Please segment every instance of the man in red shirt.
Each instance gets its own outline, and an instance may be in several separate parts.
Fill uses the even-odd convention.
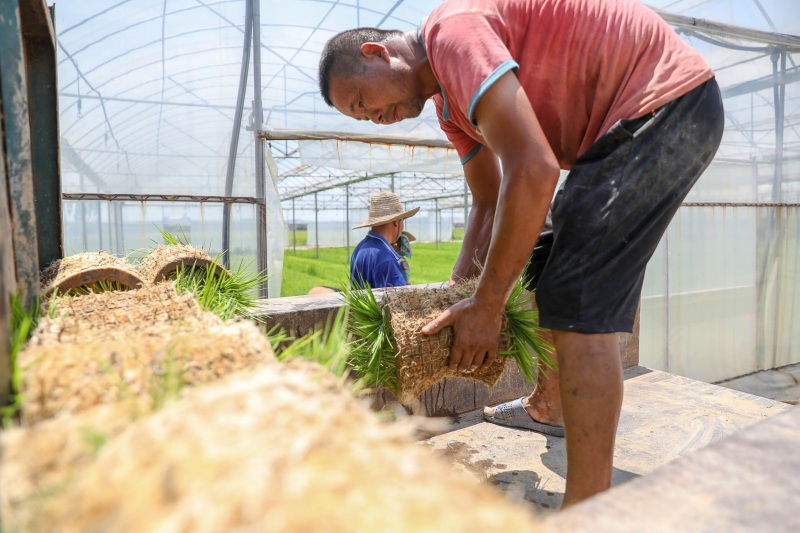
[[[679,205],[715,154],[724,128],[721,97],[710,67],[656,14],[634,0],[447,0],[436,8],[417,31],[401,32],[363,28],[341,33],[327,43],[320,61],[320,90],[327,103],[350,117],[387,124],[419,115],[427,99],[433,99],[441,126],[459,154],[474,198],[462,249],[453,271],[454,278],[478,275],[471,258],[486,258],[476,294],[450,308],[422,330],[429,335],[451,324],[455,331],[450,366],[466,372],[492,364],[504,305],[513,284],[528,263],[542,327],[551,329],[559,364],[559,374],[548,374],[534,395],[484,412],[489,421],[552,433],[562,422],[566,433],[568,468],[565,507],[610,487],[614,444],[622,397],[622,372],[615,332],[632,330],[646,265]],[[555,194],[560,169],[571,171],[562,188]],[[544,224],[550,213],[553,227]]]

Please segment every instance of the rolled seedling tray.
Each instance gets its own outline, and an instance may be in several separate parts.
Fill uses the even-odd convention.
[[[103,252],[84,252],[55,261],[42,272],[41,279],[42,292],[45,297],[49,297],[56,289],[60,295],[72,289],[83,287],[88,287],[98,282],[115,282],[129,290],[141,287],[142,281],[134,266],[122,258]]]
[[[141,278],[144,282],[154,284],[170,278],[179,268],[184,267],[206,270],[213,269],[216,276],[228,276],[229,272],[202,250],[189,245],[167,245],[158,247],[149,253],[139,267],[138,271]]]
[[[410,403],[431,386],[447,377],[467,378],[493,386],[499,381],[505,367],[507,356],[498,354],[496,359],[487,369],[479,369],[469,374],[449,369],[450,350],[453,343],[453,328],[448,326],[435,335],[422,335],[421,328],[451,306],[473,293],[477,280],[450,287],[428,288],[416,290],[395,290],[386,292],[389,314],[389,322],[394,340],[397,372],[396,396],[401,403]],[[508,341],[501,335],[498,339],[498,353],[508,349]],[[506,321],[503,320],[503,331],[507,331]]]

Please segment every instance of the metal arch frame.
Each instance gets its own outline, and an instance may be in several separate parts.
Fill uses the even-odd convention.
[[[362,184],[381,179],[390,178],[396,180],[412,180],[418,184],[427,181],[434,182],[442,186],[428,188],[422,195],[408,195],[403,192],[403,201],[414,202],[426,201],[447,196],[463,197],[461,191],[457,194],[449,191],[455,190],[455,184],[460,188],[464,182],[462,175],[455,175],[443,177],[413,173],[401,173],[387,173],[351,176],[345,177],[341,181],[329,182],[316,187],[303,189],[283,196],[281,200],[283,202],[304,198],[326,192],[340,189],[357,184]],[[344,209],[340,204],[322,206],[325,210],[336,211]],[[300,209],[311,209],[306,206],[301,206]],[[414,188],[418,190],[419,186]],[[389,189],[393,188],[389,185]],[[380,187],[384,189],[388,187]]]
[[[785,46],[784,50],[800,50],[800,38],[798,37],[746,29],[734,26],[719,24],[699,19],[688,17],[682,17],[665,13],[660,13],[664,19],[676,26],[682,26],[697,31],[717,35],[742,37],[767,44],[771,46]],[[307,71],[295,65],[291,65],[291,60],[287,60],[280,54],[263,43],[259,40],[259,44],[253,46],[258,46],[259,49],[265,49],[274,54],[276,57],[284,62],[282,69],[291,66],[301,73],[303,79],[307,78],[315,82],[309,75]],[[753,91],[768,88],[771,80],[765,79],[761,80],[766,87],[759,87],[755,82],[760,80],[753,80],[728,89],[744,92]],[[243,27],[236,24],[227,19],[224,15],[206,2],[201,0],[197,0],[200,9],[205,8],[221,18],[240,31],[244,32]],[[793,73],[793,69],[789,69],[781,74],[782,83],[794,81],[796,73]],[[98,90],[96,96],[84,96],[84,98],[96,98],[103,105],[105,101],[120,100],[124,99],[105,98]],[[328,189],[335,189],[339,187],[349,187],[350,182],[354,182],[355,178],[342,177],[346,180],[337,185],[331,185]],[[381,23],[383,23],[402,2],[402,0],[398,0],[392,8],[392,11],[386,13]],[[263,165],[259,174],[256,178],[263,184],[265,179]],[[163,98],[158,101],[148,102],[157,105],[167,105]],[[315,31],[320,30],[321,20],[312,30],[312,36]],[[398,144],[404,144],[402,138],[391,140]],[[371,138],[372,142],[379,142],[378,137],[372,136],[365,136]],[[371,11],[362,7],[358,2],[357,8],[359,12],[363,9],[366,11]],[[303,194],[293,195],[292,199],[302,198]],[[126,157],[130,154],[128,151],[119,149]],[[335,6],[339,1],[328,1],[327,3]],[[319,191],[312,191],[305,194],[308,195],[313,194],[316,196]],[[243,105],[236,105],[236,110],[243,110]],[[295,49],[295,55],[304,48],[301,47]],[[208,107],[213,105],[193,104],[197,106]],[[261,90],[256,90],[257,95],[260,99]],[[412,201],[424,201],[427,199],[421,198]],[[284,106],[276,106],[272,108],[277,110]],[[109,117],[105,116],[110,129]],[[358,182],[369,181],[365,179],[358,179]],[[231,156],[229,153],[229,166],[231,163]],[[290,197],[286,197],[281,200],[288,200]],[[173,157],[181,157],[178,153]],[[248,142],[255,142],[251,138]],[[174,103],[174,105],[182,105],[179,103]],[[249,5],[251,0],[246,0]],[[264,89],[258,84],[259,89]],[[263,163],[263,158],[258,159]],[[783,103],[779,107],[784,108]],[[162,43],[164,37],[162,32]],[[326,133],[336,133],[334,132],[323,132]],[[256,142],[263,145],[263,142]],[[292,110],[291,112],[301,112]],[[191,9],[197,9],[196,6]],[[67,61],[70,59],[66,59],[62,61]],[[776,108],[776,114],[779,109]],[[113,136],[113,130],[110,131]],[[416,127],[422,126],[418,124]],[[267,86],[270,86],[268,81]],[[319,113],[325,113],[324,111]]]
[[[690,29],[689,33],[708,33],[714,35],[743,38],[768,45],[764,50],[770,47],[780,47],[785,53],[790,50],[800,52],[800,37],[745,28],[712,22],[696,18],[670,14],[656,9],[655,11],[667,22],[677,27]],[[397,136],[379,136],[330,131],[275,130],[262,127],[261,132],[262,138],[273,140],[294,140],[327,139],[394,144],[450,147],[449,143],[438,140],[431,142],[414,138]],[[775,83],[775,75],[758,80],[752,80],[724,90],[736,94],[751,92],[767,88]],[[302,193],[285,196],[281,200],[295,200],[306,195],[315,195],[319,192],[348,186],[352,183],[366,181],[365,177],[344,181],[337,185],[332,185]],[[782,83],[790,82],[800,77],[797,72],[790,72],[788,78],[785,69],[781,75]],[[718,45],[725,46],[726,42],[718,41]],[[396,8],[403,0],[399,0],[394,6]]]

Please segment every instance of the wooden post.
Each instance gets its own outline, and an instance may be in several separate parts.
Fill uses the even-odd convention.
[[[11,220],[8,197],[8,184],[5,169],[5,160],[4,143],[0,142],[0,405],[6,405],[10,403],[11,385],[11,367],[9,331],[8,327],[10,315],[10,295],[16,292],[16,279]],[[4,136],[4,130],[0,121],[0,137]]]
[[[30,308],[38,291],[39,279],[39,261],[31,148],[31,127],[29,116],[28,95],[19,0],[5,0],[0,3],[0,23],[3,29],[0,33],[0,92],[2,96],[3,134],[6,153],[4,159],[10,209],[11,231],[17,277],[25,307]]]
[[[30,146],[37,231],[38,269],[42,270],[53,262],[63,257],[63,240],[58,115],[57,74],[55,48],[55,35],[50,13],[44,0],[25,0],[20,3],[20,12],[26,77],[30,132]]]

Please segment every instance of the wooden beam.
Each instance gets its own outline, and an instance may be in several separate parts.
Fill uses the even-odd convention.
[[[8,186],[17,281],[22,292],[23,302],[26,308],[30,308],[38,292],[39,280],[39,266],[33,173],[27,84],[20,14],[19,0],[2,0],[0,6],[0,88],[4,129],[6,175]]]
[[[24,0],[20,5],[20,15],[22,22],[22,26],[23,36],[27,39],[37,40],[48,43],[55,53],[55,44],[56,40],[53,22],[50,16],[50,11],[45,0]]]
[[[59,114],[57,84],[56,50],[50,13],[43,0],[29,0],[21,3],[22,30],[25,55],[32,162],[32,170],[37,226],[37,239],[39,270],[43,270],[53,262],[63,257],[63,246],[59,138]]]

